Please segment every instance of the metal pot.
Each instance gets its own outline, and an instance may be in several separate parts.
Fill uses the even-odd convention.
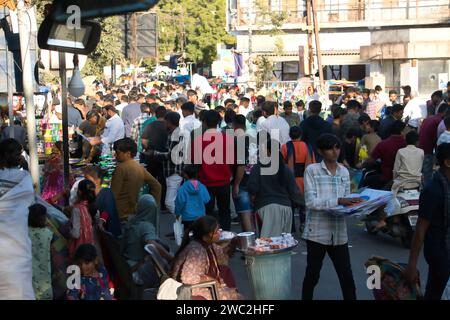
[[[255,240],[256,240],[254,232],[242,232],[237,235],[238,239],[238,246],[240,250],[245,251],[250,247],[255,245]]]

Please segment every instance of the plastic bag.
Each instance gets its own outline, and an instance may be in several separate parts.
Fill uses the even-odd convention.
[[[177,219],[176,219],[173,225],[174,234],[176,243],[179,247],[181,245],[183,237],[184,232],[184,228],[182,223],[181,221],[181,217]]]
[[[391,216],[397,214],[401,211],[401,204],[399,200],[395,197],[388,202],[384,210],[387,215],[387,216]]]

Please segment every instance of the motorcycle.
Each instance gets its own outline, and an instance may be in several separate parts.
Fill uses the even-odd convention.
[[[397,186],[396,192],[394,192],[394,199],[387,206],[379,208],[364,218],[366,228],[368,233],[374,235],[381,231],[395,238],[400,238],[403,247],[410,248],[412,239],[418,218],[419,200],[422,184],[416,180],[407,180]],[[378,226],[379,222],[385,218],[386,224],[380,228]]]

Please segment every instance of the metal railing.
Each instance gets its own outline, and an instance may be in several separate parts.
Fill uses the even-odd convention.
[[[317,14],[319,23],[324,24],[334,24],[354,22],[385,22],[388,24],[397,21],[404,20],[417,22],[422,20],[431,21],[435,23],[443,22],[450,19],[450,8],[448,0],[350,0],[322,0],[317,2]],[[241,0],[237,0],[237,9],[230,10],[233,21],[232,25],[236,27],[248,26],[249,22],[256,27],[266,25],[270,20],[265,16],[261,6],[255,6],[249,10],[247,6],[243,7],[239,5]],[[287,17],[284,24],[306,24],[306,11],[304,3],[297,0],[297,4],[291,0],[278,0],[275,7],[269,5],[265,7],[273,13],[286,13]]]

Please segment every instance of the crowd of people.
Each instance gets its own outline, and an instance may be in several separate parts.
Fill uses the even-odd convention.
[[[198,74],[189,86],[169,83],[150,88],[113,86],[104,87],[87,100],[68,97],[69,119],[84,167],[82,178],[70,177],[71,191],[64,188],[61,141],[55,144],[43,170],[42,200],[66,213],[68,220],[65,237],[68,250],[67,264],[78,265],[81,271],[81,286],[67,289],[59,297],[54,294],[52,252],[53,231],[48,226],[47,207],[36,202],[24,155],[26,141],[20,122],[3,130],[0,145],[0,243],[5,250],[0,251],[0,298],[75,299],[98,300],[131,297],[124,292],[123,267],[130,275],[132,285],[142,289],[158,287],[160,279],[143,246],[153,245],[161,257],[168,274],[177,281],[190,286],[214,279],[219,289],[219,299],[242,299],[227,263],[235,248],[219,246],[220,229],[229,231],[236,220],[243,231],[253,231],[263,238],[300,231],[307,247],[307,266],[303,281],[302,299],[309,300],[313,298],[325,254],[330,256],[339,278],[344,299],[357,299],[351,266],[345,218],[331,215],[326,210],[339,205],[350,205],[363,200],[350,197],[355,171],[371,168],[376,173],[366,176],[353,186],[396,191],[400,183],[415,181],[425,186],[420,201],[419,219],[406,275],[412,282],[417,280],[417,255],[424,243],[429,272],[425,298],[440,299],[450,274],[448,216],[448,180],[450,176],[450,113],[448,92],[436,91],[427,102],[406,85],[400,102],[398,92],[391,90],[387,96],[380,86],[370,89],[349,88],[330,106],[322,104],[311,86],[310,99],[277,101],[258,94],[251,88],[242,89],[235,85],[215,89]],[[183,243],[176,254],[159,234],[159,218],[160,214],[171,214],[182,222],[185,228]],[[98,167],[102,159],[113,154],[116,162],[110,185],[104,186],[105,172]],[[44,116],[60,122],[62,97],[56,92]],[[197,288],[192,291],[193,298],[211,299],[208,289]],[[297,213],[300,217],[300,225],[294,225]],[[377,227],[382,228],[386,222],[382,219]],[[10,130],[15,130],[14,138],[10,138]]]

